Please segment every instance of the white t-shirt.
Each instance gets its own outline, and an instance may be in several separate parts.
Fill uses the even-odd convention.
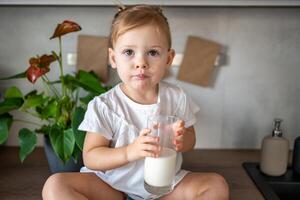
[[[195,113],[199,110],[198,106],[189,99],[182,89],[169,83],[161,82],[159,85],[159,93],[157,103],[149,105],[138,104],[126,96],[121,89],[119,84],[107,92],[96,97],[88,103],[88,107],[83,120],[78,129],[84,131],[99,133],[110,141],[111,148],[126,146],[134,141],[139,135],[140,130],[147,128],[147,117],[154,114],[169,115],[176,116],[185,121],[185,127],[189,127],[196,123]],[[115,169],[104,171],[96,171],[83,167],[80,172],[95,172],[102,180],[106,182],[114,188],[127,194],[134,199],[153,199],[158,197],[147,192],[144,188],[144,158]],[[182,154],[178,153],[177,157],[175,183],[176,184],[186,175],[187,171],[181,169],[182,159]]]

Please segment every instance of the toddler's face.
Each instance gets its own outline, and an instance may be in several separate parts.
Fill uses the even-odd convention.
[[[125,85],[137,90],[146,90],[155,88],[156,86],[162,78],[168,67],[170,67],[174,56],[174,50],[168,50],[168,43],[165,35],[159,32],[155,26],[147,25],[130,30],[122,35],[116,40],[114,49],[109,49],[110,59],[112,67],[116,68],[121,79]]]

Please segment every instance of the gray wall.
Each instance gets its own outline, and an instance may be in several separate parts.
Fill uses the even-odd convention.
[[[170,22],[173,35],[173,46],[177,52],[183,52],[187,36],[192,35],[203,37],[220,43],[227,48],[227,64],[216,69],[211,87],[206,88],[178,81],[173,76],[167,80],[177,83],[188,92],[202,109],[197,115],[199,121],[196,125],[198,148],[259,148],[262,138],[266,135],[271,133],[274,117],[280,117],[284,119],[284,127],[285,135],[290,141],[292,146],[294,138],[300,134],[300,82],[299,78],[300,72],[300,8],[215,8],[193,7],[169,7],[164,10]],[[44,53],[57,48],[57,42],[47,40],[51,35],[57,23],[65,19],[71,19],[79,23],[83,29],[80,34],[101,35],[108,35],[110,24],[116,8],[110,7],[2,7],[0,9],[0,75],[14,74],[26,69],[28,65],[28,58],[34,55]],[[64,53],[76,51],[76,40],[77,34],[71,34],[63,40]],[[14,83],[22,88],[26,92],[33,88],[31,84],[25,85],[23,81],[1,82],[0,91]],[[7,145],[17,145],[16,134],[11,134]],[[20,125],[15,124],[12,131],[16,133]],[[66,67],[68,72],[74,71],[74,67]],[[53,77],[58,75],[58,70],[54,70]]]

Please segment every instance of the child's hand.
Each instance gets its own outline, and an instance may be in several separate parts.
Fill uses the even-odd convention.
[[[178,121],[173,125],[174,137],[173,143],[175,146],[175,150],[177,151],[181,151],[183,148],[183,144],[184,134],[186,133],[186,129],[184,125],[185,125],[184,121],[180,120]]]
[[[149,129],[144,129],[140,131],[140,135],[139,136],[134,142],[127,146],[127,158],[129,162],[137,160],[144,157],[158,157],[160,150],[161,152],[161,148],[159,145],[159,138],[157,137],[151,136],[148,134],[152,131]]]

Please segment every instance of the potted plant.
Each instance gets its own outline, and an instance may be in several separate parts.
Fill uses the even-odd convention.
[[[25,127],[20,129],[18,134],[20,147],[19,156],[22,162],[35,148],[37,141],[37,134],[44,134],[45,138],[45,147],[50,146],[54,150],[55,154],[64,165],[71,161],[76,161],[80,160],[84,141],[85,133],[77,129],[84,116],[87,104],[93,97],[107,91],[107,88],[102,86],[101,82],[97,75],[93,72],[79,71],[73,74],[64,74],[62,58],[62,36],[76,31],[80,31],[81,27],[76,23],[71,21],[65,20],[57,26],[51,39],[58,39],[59,45],[59,52],[52,51],[51,54],[33,57],[29,59],[29,67],[24,71],[18,74],[8,77],[0,79],[1,80],[17,79],[22,78],[34,84],[39,80],[44,83],[44,87],[35,89],[24,95],[18,87],[13,86],[5,90],[3,97],[0,103],[0,144],[4,143],[8,137],[10,128],[13,122],[19,123],[32,124],[37,127],[33,131]],[[57,62],[59,67],[60,75],[57,80],[50,81],[47,75],[51,70],[52,64]],[[18,111],[37,118],[39,122],[37,123],[30,120],[18,119],[11,114],[12,111]],[[64,169],[57,168],[57,166],[51,167],[52,161],[48,160],[51,172],[64,171]],[[46,155],[50,154],[46,149]]]

